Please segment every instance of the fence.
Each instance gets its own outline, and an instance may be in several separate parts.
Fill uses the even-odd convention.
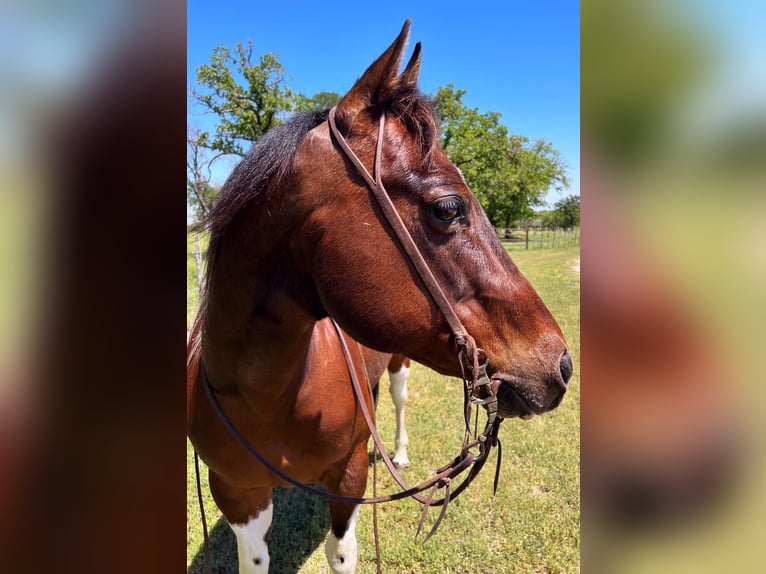
[[[554,249],[579,246],[580,242],[580,227],[568,229],[546,229],[533,227],[526,230],[522,229],[500,228],[496,229],[498,236],[506,247],[511,250]]]

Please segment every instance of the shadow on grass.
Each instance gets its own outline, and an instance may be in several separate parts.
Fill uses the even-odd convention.
[[[278,487],[274,491],[274,511],[272,527],[269,538],[270,574],[295,574],[307,559],[323,542],[330,527],[330,518],[327,504],[325,500],[296,488],[283,489]],[[238,574],[236,538],[223,517],[211,529],[210,534],[213,571],[217,574]],[[201,544],[188,570],[188,574],[205,574],[205,547]]]

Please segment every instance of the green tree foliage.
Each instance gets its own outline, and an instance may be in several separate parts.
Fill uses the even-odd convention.
[[[206,214],[217,194],[218,189],[210,185],[210,167],[221,156],[231,154],[243,156],[252,144],[270,129],[276,126],[289,111],[327,110],[338,102],[339,95],[331,92],[320,92],[311,97],[292,92],[285,84],[286,72],[275,54],[265,54],[254,60],[252,41],[237,45],[232,53],[228,47],[215,47],[210,62],[197,67],[197,83],[190,93],[206,110],[218,117],[214,136],[198,129],[190,129],[187,135],[187,201],[198,221]]]
[[[507,149],[508,131],[500,122],[500,114],[495,112],[481,114],[477,109],[468,108],[461,100],[466,90],[456,90],[452,84],[438,89],[435,99],[436,106],[440,120],[441,144],[450,159],[461,171],[482,205],[487,210],[492,203],[490,197],[502,185],[509,166]]]
[[[192,96],[209,111],[219,117],[215,135],[209,142],[211,149],[230,154],[244,155],[252,142],[256,141],[267,131],[279,123],[283,114],[295,109],[302,98],[293,93],[285,84],[285,70],[279,62],[276,54],[266,53],[259,57],[257,63],[253,63],[253,47],[251,39],[246,45],[239,43],[232,54],[228,47],[216,47],[211,57],[211,62],[197,67],[197,87],[192,89]]]
[[[556,186],[560,189],[569,185],[566,173],[566,165],[552,145],[544,140],[531,141],[526,137],[509,134],[507,128],[500,123],[501,114],[494,112],[479,113],[478,109],[468,108],[462,101],[465,90],[456,90],[452,84],[438,89],[435,101],[440,118],[441,142],[448,156],[461,170],[468,184],[476,195],[494,225],[509,227],[514,220],[534,217],[533,207],[544,205],[544,195],[551,186]]]
[[[508,154],[511,168],[508,173],[504,188],[499,189],[496,212],[496,221],[508,226],[514,219],[534,217],[533,207],[545,205],[545,193],[552,187],[560,191],[569,186],[569,181],[566,174],[567,167],[560,154],[549,142],[541,139],[532,142],[524,136],[512,135],[508,143]]]
[[[580,196],[571,195],[559,201],[555,204],[554,209],[543,216],[543,224],[545,227],[570,229],[580,225]]]
[[[297,111],[321,111],[329,109],[336,105],[340,98],[339,94],[332,92],[320,92],[309,98],[302,95],[298,95],[298,99],[296,107]]]

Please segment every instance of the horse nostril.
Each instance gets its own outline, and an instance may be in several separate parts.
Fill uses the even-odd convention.
[[[566,386],[572,376],[573,372],[573,364],[571,356],[565,348],[560,360],[559,368],[564,385]]]

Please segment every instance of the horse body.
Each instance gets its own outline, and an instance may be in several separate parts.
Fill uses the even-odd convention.
[[[262,394],[216,390],[220,402],[235,426],[259,448],[263,455],[294,478],[306,483],[322,483],[328,491],[352,497],[363,496],[366,483],[368,459],[366,446],[369,433],[354,398],[348,379],[348,369],[333,326],[328,319],[314,323],[304,360],[285,364],[283,378],[260,382],[273,391]],[[272,487],[290,486],[255,460],[224,426],[207,399],[196,374],[189,382],[188,434],[199,454],[209,467],[211,492],[237,535],[240,550],[254,539],[263,541],[270,525],[270,519],[256,526],[264,511],[271,513]],[[334,538],[341,539],[355,510],[353,506],[331,502]],[[244,563],[240,554],[240,572],[268,572],[268,555],[263,542],[261,551],[245,555],[252,559]],[[390,356],[366,350],[377,359],[369,362],[380,370],[369,373],[372,378],[379,378]],[[349,339],[356,369],[361,372],[366,368],[361,350]],[[198,363],[201,354],[192,352],[193,361]],[[372,397],[366,396],[368,408],[373,409]],[[356,558],[350,555],[346,561],[350,565]],[[327,408],[328,400],[332,402],[333,408]]]
[[[219,402],[235,426],[275,466],[303,483],[322,483],[329,492],[350,497],[362,497],[367,480],[369,432],[352,391],[346,361],[330,316],[343,327],[355,370],[377,380],[397,352],[450,376],[462,375],[449,325],[387,228],[362,181],[339,152],[323,113],[308,113],[267,134],[229,176],[208,222],[211,233],[205,291],[188,349],[188,436],[210,471],[211,493],[237,535],[240,573],[268,572],[267,536],[271,513],[271,488],[286,484],[250,456],[219,420],[203,390],[202,365]],[[409,21],[396,41],[377,59],[338,104],[335,118],[344,136],[365,164],[373,165],[380,124],[382,128],[382,176],[393,203],[457,315],[486,354],[501,417],[538,415],[559,405],[571,373],[571,360],[557,324],[534,290],[513,265],[461,175],[437,145],[435,120],[415,87],[420,60],[419,44],[401,76],[399,66],[409,27]],[[330,501],[332,529],[325,549],[333,572],[355,572],[358,552],[354,531],[358,506]],[[400,377],[392,388],[392,396],[407,398]],[[374,401],[366,390],[364,399],[372,411]]]

